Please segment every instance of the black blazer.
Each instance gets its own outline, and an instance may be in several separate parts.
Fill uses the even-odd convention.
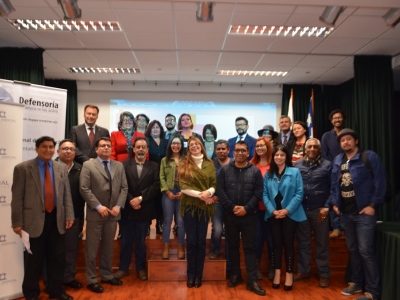
[[[97,154],[95,151],[95,145],[91,146],[85,125],[84,123],[80,125],[74,126],[70,129],[69,138],[74,142],[76,146],[76,150],[75,161],[82,165],[83,163],[91,158],[96,158]],[[95,142],[101,137],[110,137],[109,131],[102,127],[95,125]]]
[[[122,210],[121,215],[121,219],[135,219],[143,221],[149,220],[149,221],[155,218],[155,210],[156,200],[160,193],[160,188],[159,165],[154,162],[146,160],[143,166],[143,169],[140,178],[138,177],[137,164],[134,158],[123,161],[123,163],[128,184],[128,192],[125,206]],[[142,196],[141,208],[137,210],[133,209],[129,202],[133,197]]]

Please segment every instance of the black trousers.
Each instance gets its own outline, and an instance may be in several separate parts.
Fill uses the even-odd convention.
[[[294,260],[295,253],[294,246],[294,240],[298,224],[299,223],[287,217],[280,219],[275,219],[274,217],[270,217],[268,220],[270,227],[272,237],[273,241],[273,269],[281,269],[282,259],[282,250],[284,250],[286,268],[286,272],[291,273],[293,272]]]
[[[65,241],[64,236],[59,233],[57,226],[57,213],[55,208],[51,213],[45,213],[45,221],[42,234],[36,238],[30,238],[30,246],[32,254],[25,252],[24,256],[25,260],[25,270],[22,288],[25,298],[29,298],[38,297],[40,294],[39,279],[42,269],[42,264],[45,257],[46,261],[46,272],[48,276],[47,281],[47,289],[50,297],[57,297],[64,293],[64,290],[62,286],[65,266]]]
[[[247,282],[253,282],[257,281],[256,270],[256,260],[255,247],[256,229],[257,221],[255,213],[249,213],[244,216],[240,217],[230,213],[225,215],[225,227],[227,238],[229,245],[229,255],[231,262],[231,275],[240,275],[240,253],[239,249],[240,245],[240,237],[242,238],[243,248],[245,256],[245,262],[247,274]]]

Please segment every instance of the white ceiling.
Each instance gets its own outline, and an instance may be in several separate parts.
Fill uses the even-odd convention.
[[[173,1],[79,0],[78,4],[82,11],[82,20],[118,21],[123,30],[119,32],[52,32],[17,30],[4,19],[0,17],[0,47],[40,47],[45,49],[44,55],[45,77],[49,79],[68,79],[82,81],[98,81],[111,80],[115,81],[186,82],[274,84],[293,83],[339,84],[353,77],[353,55],[385,55],[398,56],[400,52],[400,24],[394,29],[387,26],[382,17],[390,8],[400,6],[399,0],[331,0],[264,0],[216,1],[214,12],[214,21],[209,23],[198,23],[195,18],[196,6],[195,1]],[[332,34],[325,38],[255,37],[227,35],[230,25],[277,25],[300,26],[323,26],[319,19],[326,5],[347,5],[336,23],[336,27]],[[16,10],[8,16],[13,19],[63,19],[62,11],[56,0],[10,0]],[[141,74],[71,74],[66,69],[71,67],[118,67],[141,68]],[[289,72],[286,77],[232,77],[215,75],[221,69],[264,70],[280,70]],[[400,65],[394,67],[397,74],[400,70]]]

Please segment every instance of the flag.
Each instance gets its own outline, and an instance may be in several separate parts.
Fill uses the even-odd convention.
[[[314,111],[314,96],[313,89],[311,95],[309,106],[307,120],[308,132],[309,138],[314,137],[313,119]]]
[[[293,89],[291,89],[290,100],[289,99],[288,111],[287,115],[290,119],[292,123],[294,121],[293,116]]]

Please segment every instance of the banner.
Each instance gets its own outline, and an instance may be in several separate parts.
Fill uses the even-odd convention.
[[[11,103],[18,103],[24,105],[23,126],[22,146],[23,150],[22,162],[36,157],[35,144],[36,139],[44,135],[52,137],[58,142],[64,139],[65,131],[66,108],[67,90],[17,82],[0,79],[0,102]]]
[[[44,135],[53,137],[57,142],[64,139],[67,91],[60,89],[5,80],[0,80],[0,171],[0,272],[0,299],[11,299],[20,297],[22,293],[22,283],[24,275],[23,264],[23,247],[20,237],[14,233],[11,227],[11,189],[14,166],[23,161],[36,157],[35,144],[36,139]]]
[[[0,299],[14,299],[22,296],[22,284],[24,272],[23,267],[23,246],[20,237],[14,233],[11,227],[11,189],[14,166],[22,161],[22,146],[23,118],[24,106],[12,103],[0,102],[0,164],[1,168],[0,177],[0,269]]]

